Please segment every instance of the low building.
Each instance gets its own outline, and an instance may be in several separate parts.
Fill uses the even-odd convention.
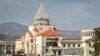
[[[15,51],[15,45],[14,41],[0,41],[0,56],[2,55],[11,54],[13,55]]]
[[[23,37],[21,38],[20,38],[15,41],[15,46],[16,44],[15,49],[15,54],[23,54],[25,50],[24,42],[25,44],[24,39]]]

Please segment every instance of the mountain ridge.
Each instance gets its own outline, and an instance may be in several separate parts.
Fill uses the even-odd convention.
[[[23,25],[18,23],[12,22],[8,22],[0,24],[0,40],[8,40],[6,39],[10,40],[14,40],[19,37],[20,37],[25,34],[28,30],[28,26]]]
[[[28,26],[23,25],[18,23],[12,22],[6,22],[8,23],[4,23],[0,24],[0,34],[11,34],[22,35],[22,33],[26,32],[28,30]]]
[[[13,22],[8,22],[0,24],[0,40],[5,40],[9,39],[10,40],[15,40],[15,39],[20,37],[24,35],[25,35],[25,34],[28,30],[28,26],[17,23]],[[80,37],[80,31],[75,30],[77,31],[75,31],[63,30],[58,30],[62,35],[63,33],[64,38],[73,38]],[[3,38],[4,35],[4,39]]]

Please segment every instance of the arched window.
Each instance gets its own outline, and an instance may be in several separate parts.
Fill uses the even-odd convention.
[[[78,44],[78,47],[80,47],[80,44]]]

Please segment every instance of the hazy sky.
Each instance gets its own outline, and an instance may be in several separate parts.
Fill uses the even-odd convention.
[[[46,9],[49,16],[53,23],[54,24],[56,25],[58,29],[67,30],[76,30],[87,29],[96,27],[100,26],[100,0],[41,0],[41,1],[44,5]],[[33,24],[34,22],[34,17],[40,5],[40,1],[38,0],[0,0],[0,23],[9,22],[17,22],[24,25],[28,25],[28,26]]]

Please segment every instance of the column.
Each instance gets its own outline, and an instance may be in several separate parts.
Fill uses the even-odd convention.
[[[6,42],[5,45],[4,54],[6,54]]]
[[[11,49],[10,50],[12,55],[13,53],[13,44],[11,44]]]
[[[56,56],[58,56],[58,51],[56,51]]]
[[[64,50],[61,50],[61,56],[65,55],[64,54]]]

